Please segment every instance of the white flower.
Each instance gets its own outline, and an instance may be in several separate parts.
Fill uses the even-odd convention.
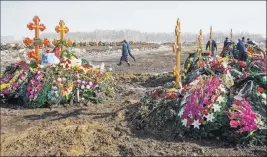
[[[215,101],[218,101],[220,103],[224,102],[224,100],[222,96],[219,96],[217,100]]]
[[[234,95],[234,99],[239,100],[243,100],[242,96],[238,95],[236,95],[235,97]]]
[[[90,81],[89,84],[91,86],[94,84]]]
[[[63,81],[67,81],[66,80],[65,76],[64,78],[62,78]]]
[[[220,107],[218,104],[214,104],[212,108],[214,109],[214,112],[218,112],[216,111],[220,112],[221,105]]]
[[[55,97],[59,97],[59,93],[55,93]]]
[[[52,90],[57,90],[57,88],[58,87],[54,86],[53,85]]]
[[[266,99],[266,94],[264,93],[260,95],[263,97],[261,98]]]
[[[198,128],[199,130],[199,125],[200,127],[201,123],[199,123],[199,120],[194,120],[194,121],[191,125],[195,126],[194,127],[194,128]]]
[[[224,68],[227,68],[228,64],[228,62],[224,61],[220,64],[222,64]]]
[[[187,119],[183,119],[182,122],[183,125],[186,126],[187,126]]]
[[[215,117],[214,117],[213,113],[207,113],[209,114],[204,116],[208,119],[206,120],[212,122]]]
[[[82,81],[78,79],[77,82],[80,83]]]
[[[184,111],[184,107],[183,109],[182,107],[178,114],[179,117],[181,117]]]
[[[86,87],[83,85],[82,84],[81,89],[84,89]]]
[[[88,85],[85,86],[87,87],[85,88],[90,89],[90,86]]]
[[[61,82],[63,80],[60,78],[58,78],[57,81]]]

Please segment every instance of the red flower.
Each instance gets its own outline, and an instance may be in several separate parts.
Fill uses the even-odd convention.
[[[169,96],[173,99],[175,99],[176,98],[176,94],[173,93]]]
[[[37,89],[38,92],[41,91],[42,87],[41,89],[41,86],[38,86]]]
[[[32,88],[31,87],[27,87],[27,91],[30,92]]]
[[[164,93],[164,97],[169,97],[169,94],[168,93]]]
[[[71,62],[68,58],[66,61],[70,64]]]
[[[94,82],[94,84],[98,84],[98,80],[96,79]]]
[[[247,64],[243,61],[241,61],[240,60],[239,65],[244,68],[246,65]]]
[[[69,66],[70,65],[66,64],[66,68],[69,68]]]
[[[231,120],[230,122],[230,126],[233,128],[237,128],[239,126],[239,122],[235,120]]]
[[[85,69],[86,68],[89,68],[88,64],[84,64]]]
[[[259,88],[258,86],[257,91],[261,93],[264,91],[264,88],[260,87]]]
[[[206,110],[205,108],[204,113],[206,116],[209,112],[209,110],[207,109]]]
[[[38,84],[38,82],[36,81],[34,81],[34,85],[37,86]]]

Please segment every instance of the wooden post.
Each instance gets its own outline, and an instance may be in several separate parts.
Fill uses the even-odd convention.
[[[200,64],[202,60],[202,41],[203,39],[202,34],[202,30],[200,30],[198,38],[198,50],[197,48],[199,58],[198,65],[200,68]]]
[[[210,55],[212,55],[212,26],[210,26]]]
[[[68,33],[69,29],[69,28],[65,26],[65,24],[63,20],[60,20],[59,25],[60,26],[56,26],[55,31],[58,33],[60,33],[60,40],[65,40],[65,33]],[[65,48],[62,44],[61,49],[62,52]]]
[[[35,32],[35,37],[33,41],[33,43],[35,46],[35,53],[34,53],[28,56],[30,56],[30,58],[34,58],[39,65],[41,63],[40,46],[42,43],[42,39],[41,41],[39,31],[43,31],[47,28],[43,25],[45,24],[40,24],[40,20],[38,16],[34,16],[33,21],[34,23],[31,22],[26,26],[30,29],[28,30],[33,30],[34,28]]]
[[[180,21],[178,17],[176,26],[175,31],[175,32],[177,39],[176,37],[176,41],[173,47],[174,54],[175,52],[176,54],[176,65],[173,70],[173,72],[176,77],[176,88],[181,88],[180,81],[181,78],[180,73],[180,62],[181,46],[181,40],[180,38],[181,36]]]
[[[230,37],[230,41],[232,44],[232,30],[231,28]]]

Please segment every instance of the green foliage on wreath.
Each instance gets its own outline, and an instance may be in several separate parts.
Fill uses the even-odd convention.
[[[31,60],[30,63],[30,67],[33,68],[37,68],[38,66],[35,60]]]
[[[30,104],[29,102],[29,107],[32,108],[36,108],[43,107],[47,102],[47,95],[51,88],[51,85],[48,83],[44,84],[44,85],[41,91],[38,95],[36,99],[34,99]],[[48,82],[52,80],[48,79],[47,82]]]

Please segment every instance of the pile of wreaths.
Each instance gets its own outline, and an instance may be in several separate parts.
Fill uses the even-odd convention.
[[[182,89],[177,90],[173,88],[169,89],[160,87],[148,92],[141,100],[142,105],[140,107],[134,122],[140,128],[150,131],[164,134],[164,136],[174,136],[196,138],[219,138],[222,140],[226,140],[231,143],[247,143],[262,144],[266,143],[266,110],[267,74],[266,56],[257,54],[264,54],[258,49],[254,49],[248,55],[247,61],[245,62],[232,58],[228,55],[212,57],[210,56],[202,56],[202,61],[198,65],[198,57],[197,53],[190,54],[185,63],[184,68],[184,76],[182,82]]]
[[[115,85],[110,71],[106,70],[103,63],[98,67],[93,67],[84,59],[79,59],[67,49],[60,52],[60,56],[58,56],[59,64],[44,64],[44,60],[41,64],[37,64],[33,59],[29,62],[18,62],[7,67],[5,71],[0,77],[0,94],[2,101],[6,102],[15,98],[21,99],[22,105],[29,107],[34,108],[57,104],[66,104],[85,103],[89,101],[96,103],[101,103],[105,97],[113,96]],[[63,45],[67,46],[65,42],[60,42],[50,53],[56,53],[57,48]],[[42,55],[43,58],[45,52]]]

